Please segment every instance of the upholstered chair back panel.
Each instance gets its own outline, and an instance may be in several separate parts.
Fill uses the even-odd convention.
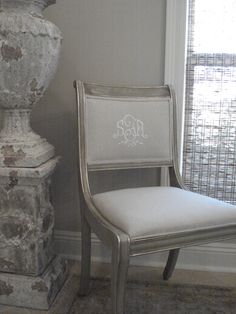
[[[120,96],[108,95],[86,95],[84,105],[87,162],[89,166],[111,165],[134,164],[172,164],[173,105],[170,96],[168,87],[164,87],[156,95],[152,92],[149,96],[147,90],[142,97],[133,95],[129,96],[119,95]]]

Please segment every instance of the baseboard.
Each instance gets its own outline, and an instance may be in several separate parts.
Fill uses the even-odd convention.
[[[180,251],[180,255],[177,263],[176,268],[182,269],[218,272],[236,273],[236,243],[219,242],[215,243],[207,244],[199,246],[185,248]],[[74,232],[58,230],[55,230],[55,235],[56,249],[59,254],[69,259],[80,260],[81,235],[80,232]],[[167,252],[163,252],[137,257],[131,259],[131,265],[147,267],[164,267],[167,257]],[[104,262],[102,263],[110,262],[110,253],[108,249],[102,245],[102,244],[95,234],[92,234],[92,260],[95,262]]]

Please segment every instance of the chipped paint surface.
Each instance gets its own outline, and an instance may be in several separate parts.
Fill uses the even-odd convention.
[[[8,192],[16,186],[17,186],[18,182],[17,172],[16,170],[12,170],[11,172],[10,170],[9,179],[9,183],[4,187],[7,192],[8,190]]]
[[[47,292],[48,290],[47,286],[46,285],[43,281],[39,281],[35,282],[32,286],[32,290],[37,290],[39,292]]]
[[[11,166],[15,166],[17,161],[18,161],[24,158],[25,156],[25,154],[22,149],[18,149],[17,151],[14,151],[14,146],[12,145],[6,145],[1,147],[1,152],[3,156],[4,160],[4,165],[7,167]]]
[[[14,263],[10,261],[9,261],[5,258],[0,258],[0,265],[2,270],[5,270],[3,269],[7,270],[14,269]]]
[[[18,45],[16,48],[8,45],[3,42],[2,46],[1,47],[1,52],[3,60],[8,63],[13,60],[17,61],[22,58],[22,51],[20,47]]]
[[[17,187],[18,181],[17,172],[18,171],[15,170],[11,171],[9,177],[9,181],[8,188],[11,189],[13,189],[16,185]]]
[[[0,295],[4,295],[9,296],[12,292],[13,294],[13,286],[12,286],[5,281],[0,280]]]
[[[35,103],[38,97],[42,97],[40,96],[42,95],[44,90],[44,86],[38,87],[38,83],[36,79],[34,78],[30,83],[30,91],[31,89],[30,99],[32,103]]]

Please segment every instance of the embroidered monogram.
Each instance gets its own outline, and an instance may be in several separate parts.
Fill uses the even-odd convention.
[[[121,120],[117,121],[116,125],[117,129],[115,134],[113,134],[113,138],[115,139],[119,139],[120,140],[119,144],[125,144],[128,146],[135,146],[138,144],[143,144],[143,140],[148,138],[148,135],[145,134],[144,129],[144,122],[136,118],[130,114],[126,114]]]

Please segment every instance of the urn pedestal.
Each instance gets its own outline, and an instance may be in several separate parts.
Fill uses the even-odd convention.
[[[3,126],[0,132],[0,304],[46,310],[50,307],[57,294],[61,289],[67,277],[67,267],[65,261],[55,255],[53,241],[54,219],[54,212],[49,195],[50,178],[58,161],[55,155],[53,146],[33,131],[30,125],[30,112],[34,106],[44,93],[55,73],[59,57],[61,42],[61,33],[55,25],[43,18],[42,13],[44,8],[56,2],[53,0],[0,0],[0,109],[3,116]]]

